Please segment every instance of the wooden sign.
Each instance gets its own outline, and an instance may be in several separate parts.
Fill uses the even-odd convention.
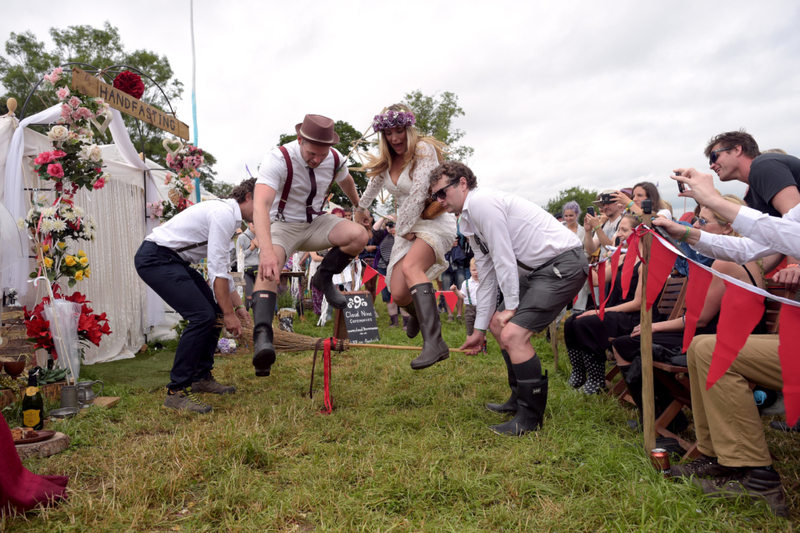
[[[334,318],[334,337],[343,339],[346,334],[352,344],[365,344],[380,340],[379,332],[373,304],[370,293],[366,291],[343,292],[348,302],[348,307],[343,310],[336,310]]]
[[[72,80],[72,89],[88,96],[101,98],[112,107],[120,111],[179,137],[185,140],[189,140],[189,127],[178,119],[121,91],[86,72],[74,66]]]

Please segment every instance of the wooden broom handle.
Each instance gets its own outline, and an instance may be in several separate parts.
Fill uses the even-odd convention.
[[[349,343],[347,349],[358,348],[375,348],[382,349],[405,350],[421,351],[424,348],[417,346],[389,345],[383,344],[359,344]],[[451,348],[448,351],[453,352],[462,353],[466,353],[466,350]]]

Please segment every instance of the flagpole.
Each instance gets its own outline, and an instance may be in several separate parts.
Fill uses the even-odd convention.
[[[190,0],[190,27],[191,39],[192,61],[192,103],[193,125],[193,141],[194,146],[199,147],[198,134],[197,108],[196,103],[196,61],[193,16],[193,0]],[[199,177],[195,177],[196,203],[201,202],[200,184]]]

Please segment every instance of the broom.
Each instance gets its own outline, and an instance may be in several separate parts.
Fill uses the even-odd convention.
[[[273,332],[273,342],[276,352],[298,352],[315,350],[322,339],[295,333],[284,331],[279,328],[275,328]],[[413,346],[378,344],[351,344],[348,339],[335,339],[335,345],[331,348],[338,351],[346,351],[352,348],[401,350],[421,351],[423,347],[417,346]],[[253,329],[248,327],[243,327],[243,332],[240,340],[247,346],[254,346],[253,339]],[[465,353],[465,350],[450,348],[451,352]]]

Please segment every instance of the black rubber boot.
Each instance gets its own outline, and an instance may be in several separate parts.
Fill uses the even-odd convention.
[[[586,358],[586,354],[581,350],[567,347],[568,355],[572,369],[568,382],[569,386],[574,389],[578,389],[585,384],[587,379]]]
[[[507,367],[508,381],[511,392],[510,398],[504,404],[488,403],[486,404],[486,408],[491,411],[498,413],[517,413],[517,381],[509,355],[506,350],[500,350]]]
[[[341,273],[354,258],[341,250],[339,247],[332,247],[324,257],[311,281],[313,286],[323,293],[329,305],[336,309],[343,309],[347,307],[347,299],[338,289],[332,280],[333,275]]]
[[[270,375],[271,367],[277,358],[273,344],[273,329],[272,325],[276,304],[276,293],[271,291],[255,291],[252,296],[254,301],[252,305],[254,324],[253,336],[254,344],[254,355],[252,360],[256,376],[262,377]]]
[[[398,327],[399,325],[398,319],[398,315],[390,315],[390,323],[389,327],[391,328]]]
[[[441,333],[441,324],[436,302],[435,290],[431,282],[414,285],[410,289],[418,319],[419,327],[423,337],[423,346],[422,353],[411,362],[411,368],[417,370],[429,367],[438,362],[449,358],[449,348],[442,338]],[[410,321],[407,332],[411,331],[412,323]]]
[[[420,322],[418,318],[414,301],[413,298],[411,303],[401,308],[409,314],[409,316],[404,318],[405,329],[408,338],[414,338],[420,333]]]
[[[536,431],[542,426],[544,413],[547,404],[548,384],[547,370],[540,380],[528,380],[518,379],[517,388],[518,400],[517,398],[518,409],[515,417],[503,424],[491,426],[492,430],[498,434],[516,436],[520,436],[529,431]]]
[[[585,394],[597,394],[605,390],[605,365],[593,354],[587,352],[585,362],[587,370],[587,380],[582,389]]]

